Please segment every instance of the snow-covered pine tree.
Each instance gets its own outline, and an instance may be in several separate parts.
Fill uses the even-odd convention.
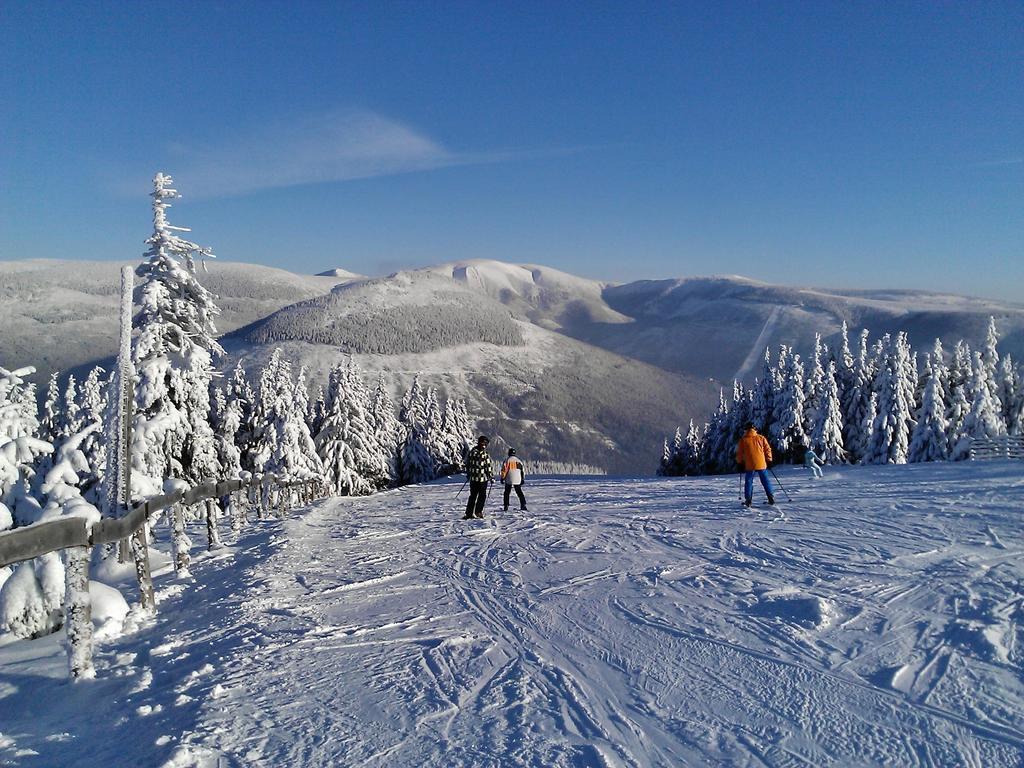
[[[400,446],[403,442],[401,425],[396,417],[394,404],[386,387],[383,371],[378,375],[378,381],[372,397],[371,406],[371,416],[375,431],[374,436],[386,466],[389,485],[398,484],[399,478],[398,458]]]
[[[947,427],[945,417],[944,394],[942,389],[941,358],[937,364],[933,359],[932,355],[928,355],[925,368],[928,372],[921,405],[917,418],[917,422],[912,433],[907,462],[914,463],[946,460],[948,454]]]
[[[133,324],[138,330],[132,351],[137,378],[132,454],[134,482],[143,496],[159,492],[164,477],[195,481],[208,480],[217,473],[214,439],[209,423],[209,392],[212,373],[212,356],[224,353],[216,339],[214,319],[219,313],[214,296],[200,284],[196,274],[195,257],[212,258],[210,250],[177,235],[188,230],[168,224],[166,213],[171,201],[179,196],[170,177],[159,172],[154,178],[152,235],[147,239],[146,261],[135,271],[144,280],[137,297],[138,310]]]
[[[808,435],[814,435],[819,415],[825,376],[823,347],[820,333],[816,333],[813,355],[808,373],[803,383],[804,395],[804,405],[803,422],[804,432]]]
[[[402,398],[398,416],[400,422],[407,424],[414,422],[423,422],[425,418],[425,409],[424,392],[419,379],[419,374],[415,374],[411,385]]]
[[[952,392],[956,388],[966,386],[972,377],[972,364],[973,356],[969,344],[962,338],[955,343],[951,360],[948,368],[949,376],[948,391]]]
[[[447,452],[446,437],[443,427],[443,414],[437,391],[434,387],[428,387],[424,395],[425,413],[425,419],[424,423],[427,441],[427,448],[433,460],[433,477],[439,477],[444,471],[444,458]]]
[[[347,440],[349,432],[347,394],[345,390],[345,364],[340,362],[329,373],[324,416],[320,431],[315,436],[314,443],[325,470],[325,479],[332,485],[336,495],[357,495],[364,491],[364,481],[358,473],[352,447]]]
[[[310,401],[309,409],[307,413],[307,422],[309,425],[311,434],[317,435],[322,427],[324,418],[326,413],[326,400],[324,388],[322,384],[318,384],[313,397]]]
[[[225,407],[237,409],[239,416],[239,426],[235,433],[235,444],[239,451],[239,460],[242,470],[252,473],[256,471],[254,456],[258,431],[255,421],[256,415],[256,396],[240,359],[226,381],[224,392]]]
[[[680,462],[681,474],[690,476],[700,474],[700,458],[703,448],[707,425],[699,429],[691,418],[683,443]]]
[[[845,417],[847,400],[846,394],[854,383],[854,370],[855,360],[850,348],[847,321],[843,319],[840,335],[840,345],[836,361],[836,379],[839,392],[840,406]]]
[[[858,355],[853,362],[849,387],[844,391],[841,406],[843,410],[844,436],[844,444],[853,462],[859,462],[863,456],[869,434],[869,428],[865,430],[865,425],[870,425],[874,417],[868,418],[868,411],[871,394],[871,368],[868,352],[868,330],[862,329],[859,338]]]
[[[908,422],[908,428],[912,429],[914,422],[913,415],[921,403],[917,400],[918,370],[916,355],[912,351],[907,334],[900,331],[893,340],[890,355],[891,362],[894,371],[898,373],[903,396],[911,410],[911,416]]]
[[[434,460],[430,450],[430,437],[428,432],[425,394],[416,375],[410,388],[403,397],[399,417],[403,427],[403,438],[399,453],[399,466],[400,476],[402,484],[425,482],[434,478]]]
[[[215,388],[213,392],[213,405],[211,409],[211,417],[216,446],[217,460],[220,471],[220,479],[225,480],[242,478],[241,452],[238,446],[238,434],[242,426],[242,404],[231,389],[230,384],[224,388]]]
[[[999,364],[1000,360],[997,348],[999,337],[994,316],[990,316],[986,333],[986,337],[981,354],[981,358],[985,371],[985,377],[991,399],[998,412],[1002,415],[1002,404],[1000,398],[999,375]]]
[[[1024,435],[1024,372],[1017,370],[1014,375],[1017,383],[1006,419],[1007,434],[1015,436]]]
[[[1021,383],[1017,369],[1010,354],[1006,354],[1000,359],[997,377],[997,388],[999,400],[1002,408],[1002,417],[1009,433],[1011,423],[1014,406]]]
[[[792,459],[796,450],[808,444],[808,438],[803,428],[804,418],[804,370],[800,357],[789,348],[784,347],[780,351],[779,360],[785,364],[781,386],[776,398],[775,409],[776,420],[771,433],[771,442],[780,460]]]
[[[30,492],[29,485],[35,475],[35,466],[38,458],[52,453],[52,445],[38,438],[38,421],[34,388],[25,378],[35,372],[33,368],[27,367],[11,371],[0,367],[0,517],[6,518],[10,516],[15,526],[27,524],[36,521],[41,507]]]
[[[719,405],[709,421],[703,448],[703,454],[701,458],[702,470],[704,474],[717,474],[732,471],[735,465],[734,453],[730,455],[727,463],[723,463],[731,438],[731,420],[729,414],[729,405],[724,394],[724,390],[720,390]]]
[[[970,400],[970,407],[957,434],[957,442],[951,446],[950,458],[957,461],[969,458],[972,440],[995,438],[1005,434],[1005,426],[1001,414],[1001,409],[991,394],[988,375],[989,368],[981,352],[975,352],[973,374],[968,384],[966,393]]]
[[[473,428],[468,414],[468,410],[465,400],[449,397],[445,404],[442,422],[442,431],[444,435],[446,452],[445,456],[446,474],[460,473],[464,470],[466,457],[474,442]]]
[[[670,476],[670,469],[672,461],[672,454],[667,437],[663,441],[663,448],[662,457],[656,472],[656,476]],[[678,427],[676,433],[677,436],[681,433]]]
[[[762,434],[769,435],[774,419],[774,405],[777,389],[778,375],[771,363],[770,349],[765,347],[764,362],[761,377],[755,381],[752,394],[750,419]]]
[[[79,487],[84,497],[95,503],[99,503],[99,489],[106,466],[106,440],[102,429],[98,428],[90,433],[79,446],[86,463],[78,472]],[[83,426],[98,425],[102,428],[105,416],[107,392],[103,369],[96,365],[88,374],[79,392],[80,410]]]
[[[61,406],[61,415],[57,437],[60,442],[81,431],[83,427],[83,421],[79,402],[77,382],[74,375],[69,375],[64,390]]]
[[[872,424],[870,436],[863,463],[876,464],[906,464],[909,442],[910,403],[908,404],[901,373],[893,370],[892,364],[885,364],[876,378],[877,410]]]
[[[282,482],[320,478],[323,474],[323,467],[305,421],[305,411],[296,408],[296,399],[302,397],[291,374],[291,364],[283,359],[279,347],[272,354],[261,374],[255,421],[260,430],[254,446],[254,462],[257,472],[274,475]]]
[[[61,396],[58,381],[58,371],[51,374],[48,385],[47,392],[42,409],[42,417],[39,422],[38,438],[51,443],[58,441],[61,419]]]
[[[812,436],[812,446],[822,461],[828,464],[841,464],[847,461],[843,444],[842,421],[836,378],[836,363],[830,360],[828,371],[824,374],[818,415],[815,422],[815,430]]]
[[[387,460],[376,440],[376,431],[372,412],[371,395],[363,380],[362,370],[353,358],[349,357],[343,371],[342,377],[345,406],[347,412],[346,429],[343,437],[352,449],[356,471],[362,480],[362,486],[355,490],[358,494],[369,493],[387,487],[389,481]]]

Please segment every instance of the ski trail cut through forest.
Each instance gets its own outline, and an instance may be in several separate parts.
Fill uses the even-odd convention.
[[[764,354],[770,338],[775,329],[782,314],[782,307],[776,305],[769,315],[748,354],[732,378],[739,381],[746,380],[757,364],[763,360]]]

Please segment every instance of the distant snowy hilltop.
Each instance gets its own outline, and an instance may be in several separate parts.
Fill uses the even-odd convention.
[[[541,266],[472,259],[373,278],[335,269],[311,277],[249,264],[213,262],[198,277],[216,295],[223,313],[217,321],[228,356],[221,367],[264,362],[278,346],[294,361],[309,365],[311,381],[322,380],[343,355],[353,355],[369,375],[384,372],[395,392],[408,385],[413,372],[422,371],[426,383],[468,400],[470,411],[483,419],[479,426],[534,458],[596,465],[614,472],[650,472],[667,426],[705,418],[717,400],[720,382],[756,376],[765,347],[786,344],[800,351],[812,348],[817,331],[828,342],[845,322],[876,335],[904,330],[915,345],[983,339],[989,316],[997,318],[1003,351],[1024,357],[1024,306],[950,295],[908,291],[834,291],[773,286],[738,277],[717,277],[607,284]],[[114,355],[119,262],[0,261],[0,358],[6,366],[36,365],[41,383],[50,371],[79,369]]]

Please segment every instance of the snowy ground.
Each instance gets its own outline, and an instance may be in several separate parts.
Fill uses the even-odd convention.
[[[527,484],[530,512],[492,513],[484,522],[461,522],[452,498],[459,485],[443,483],[358,499],[338,499],[248,535],[236,547],[195,563],[193,583],[162,577],[160,614],[154,623],[100,647],[98,681],[67,684],[55,639],[0,647],[0,765],[450,766],[913,765],[1016,766],[1024,762],[1024,646],[1016,628],[1022,617],[1024,483],[1019,462],[850,469],[815,482],[796,469],[781,474],[794,502],[744,511],[738,504],[738,478],[614,480],[605,478],[539,479]]]

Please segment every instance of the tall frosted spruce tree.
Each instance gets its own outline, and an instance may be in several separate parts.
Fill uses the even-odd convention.
[[[133,484],[137,494],[148,496],[161,492],[164,476],[196,483],[216,478],[218,471],[214,437],[209,423],[210,393],[213,358],[224,353],[217,340],[214,319],[219,313],[214,296],[201,285],[196,274],[196,258],[213,258],[212,251],[178,235],[189,230],[169,224],[166,212],[178,195],[171,177],[160,172],[154,177],[152,234],[147,240],[146,259],[135,272],[143,280],[136,293],[137,312],[133,324],[137,332],[132,345],[132,357],[137,376],[132,440]]]

